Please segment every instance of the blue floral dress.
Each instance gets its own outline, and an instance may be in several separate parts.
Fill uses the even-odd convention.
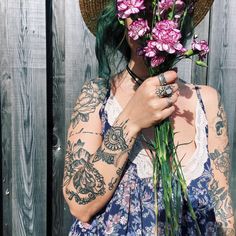
[[[90,223],[83,223],[75,219],[68,236],[75,236],[79,235],[90,236],[101,236],[105,235],[120,236],[151,236],[155,234],[154,192],[152,178],[152,164],[145,151],[141,143],[141,139],[138,137],[129,156],[129,159],[126,168],[119,184],[112,198],[103,210],[96,215]],[[207,147],[207,143],[208,127],[204,107],[198,87],[195,86],[198,99],[196,106],[196,116],[195,120],[196,130],[196,135],[195,139],[196,145],[196,151],[186,164],[182,167],[188,187],[189,197],[196,215],[201,234],[207,236],[216,235],[216,222],[212,198],[209,192],[208,185],[212,177],[209,154]],[[103,136],[122,110],[120,105],[109,90],[100,112],[100,116],[103,124]],[[189,212],[186,203],[183,203],[182,209],[181,228],[178,235],[194,236],[197,235],[195,224]],[[158,205],[159,209],[158,224],[158,235],[165,235],[165,210],[163,204],[163,191],[160,187],[158,191]]]

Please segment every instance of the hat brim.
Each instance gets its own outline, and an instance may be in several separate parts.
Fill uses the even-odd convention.
[[[98,19],[102,11],[109,2],[111,0],[79,0],[80,7],[81,13],[85,23],[90,31],[95,35],[96,35],[96,27]],[[193,20],[194,27],[196,27],[203,19],[212,6],[214,0],[198,0],[195,4]]]

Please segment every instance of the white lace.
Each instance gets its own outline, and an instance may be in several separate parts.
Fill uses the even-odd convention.
[[[186,181],[187,185],[189,185],[191,181],[199,177],[203,174],[204,169],[204,165],[206,162],[208,157],[207,146],[207,138],[205,128],[207,124],[207,120],[204,112],[198,99],[196,106],[196,116],[195,121],[196,133],[195,137],[196,149],[194,153],[185,164],[182,168]],[[140,178],[147,178],[152,177],[153,172],[152,163],[143,146],[140,137],[138,137],[130,153],[129,158],[132,162],[136,164],[137,168],[137,173]],[[112,125],[122,110],[122,108],[114,96],[111,94],[107,101],[104,109],[107,114],[107,118],[110,125]]]

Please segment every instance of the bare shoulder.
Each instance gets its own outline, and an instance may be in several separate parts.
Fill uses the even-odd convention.
[[[210,86],[204,85],[198,85],[199,91],[200,91],[204,106],[205,106],[206,113],[208,120],[208,122],[213,122],[212,118],[213,119],[217,118],[216,117],[220,106],[222,106],[221,101],[220,95],[216,89]]]
[[[204,85],[196,85],[188,83],[187,83],[183,85],[185,86],[180,86],[183,88],[182,95],[188,98],[190,103],[196,101],[196,93],[194,92],[196,88],[198,88],[202,98],[205,108],[207,115],[209,118],[214,115],[215,115],[218,109],[220,100],[220,96],[216,89],[210,86]]]

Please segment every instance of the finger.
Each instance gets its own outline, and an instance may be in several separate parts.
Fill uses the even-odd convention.
[[[163,86],[156,86],[155,92],[157,95],[157,90],[162,89],[162,87],[165,87],[170,86],[172,91],[172,93],[173,93],[179,90],[179,87],[177,83],[172,83],[174,84],[171,84]]]
[[[175,82],[177,78],[177,73],[175,71],[171,70],[172,71],[167,71],[163,73],[167,84],[170,84],[175,83]],[[160,79],[159,81],[158,75],[156,76],[151,77],[144,81],[148,81],[152,84],[156,86],[160,86],[161,85],[160,83]]]
[[[174,104],[175,104],[177,100],[179,95],[177,91],[176,92],[175,91],[171,97],[158,98],[160,99],[157,98],[157,109],[160,110],[164,110],[165,108],[170,107],[170,101],[172,106]],[[171,101],[170,100],[171,98]]]
[[[172,114],[175,110],[175,106],[170,106],[172,107],[169,107],[161,111],[161,116],[163,120],[165,119],[171,115],[172,115]]]

